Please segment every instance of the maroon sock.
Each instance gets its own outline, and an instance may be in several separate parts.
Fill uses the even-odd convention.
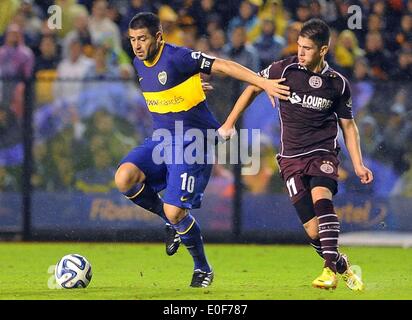
[[[340,228],[339,220],[334,210],[333,204],[331,200],[325,199],[321,199],[314,204],[314,208],[316,215],[318,219],[319,227],[319,235],[321,246],[323,258],[325,259],[325,263],[324,267],[329,267],[332,271],[337,272],[336,267],[336,263],[339,256],[338,249],[338,239]]]
[[[321,243],[319,238],[315,239],[310,239],[310,243],[311,245],[315,250],[320,257],[323,258],[322,248],[321,247]]]
[[[339,251],[337,251],[338,254],[336,262],[336,266],[337,272],[341,274],[345,272],[347,268],[346,262],[345,261]],[[317,253],[322,259],[324,258],[323,255],[322,250],[321,243],[319,238],[315,239],[310,239],[310,243]]]

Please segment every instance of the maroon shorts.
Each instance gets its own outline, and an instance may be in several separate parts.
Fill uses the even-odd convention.
[[[277,157],[280,169],[280,174],[285,183],[291,199],[292,203],[295,203],[303,197],[306,193],[310,191],[310,177],[325,177],[330,178],[336,181],[338,180],[338,169],[339,161],[336,154],[325,152],[318,152],[301,157],[291,158]]]

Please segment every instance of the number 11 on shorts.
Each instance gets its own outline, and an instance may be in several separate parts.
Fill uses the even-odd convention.
[[[294,177],[293,177],[286,181],[286,185],[289,192],[290,197],[292,197],[298,193],[297,190]]]
[[[182,180],[181,190],[186,191],[190,193],[193,193],[194,189],[195,179],[193,176],[188,176],[188,175],[186,172],[179,176],[183,179]]]

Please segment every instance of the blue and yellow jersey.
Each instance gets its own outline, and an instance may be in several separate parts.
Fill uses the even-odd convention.
[[[210,73],[214,58],[206,55],[200,52],[195,52],[189,49],[168,44],[163,42],[158,53],[152,63],[135,58],[133,63],[138,75],[140,86],[148,108],[153,117],[154,129],[167,129],[174,132],[176,121],[183,121],[183,128],[186,130],[191,128],[195,128],[203,130],[210,129],[218,129],[220,125],[208,108],[206,101],[206,97],[201,85],[200,72],[205,73]]]

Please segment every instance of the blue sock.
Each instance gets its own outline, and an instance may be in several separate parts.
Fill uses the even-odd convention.
[[[208,263],[204,251],[203,240],[201,234],[199,226],[191,214],[189,214],[179,222],[173,226],[179,235],[182,241],[185,245],[193,258],[194,262],[194,269],[200,269],[201,271],[210,272],[211,268]]]
[[[134,185],[131,189],[123,193],[127,198],[137,205],[147,210],[160,216],[166,223],[171,224],[167,218],[164,212],[163,206],[163,202],[156,192],[155,193],[151,187],[146,184],[137,183],[139,184]]]

